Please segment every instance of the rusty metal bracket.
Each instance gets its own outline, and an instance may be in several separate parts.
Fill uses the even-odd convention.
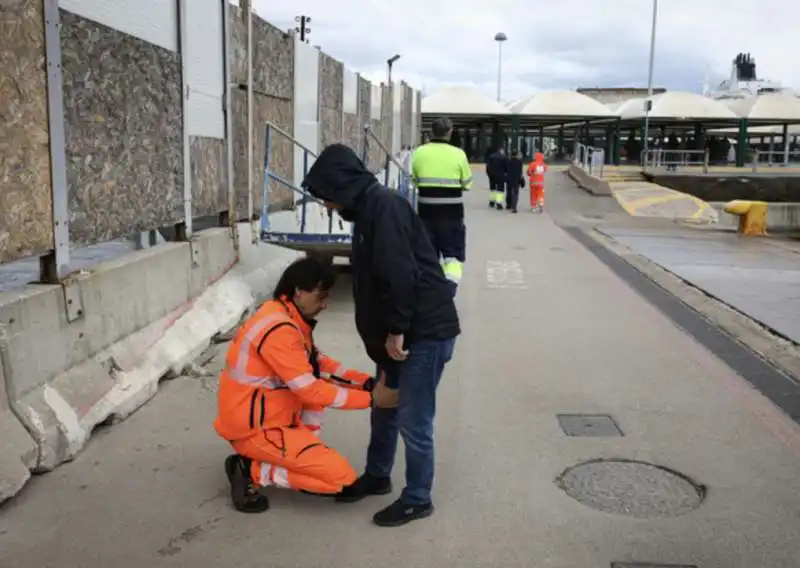
[[[74,278],[68,278],[61,282],[62,289],[64,296],[66,318],[69,323],[74,322],[82,318],[84,314],[79,284]]]

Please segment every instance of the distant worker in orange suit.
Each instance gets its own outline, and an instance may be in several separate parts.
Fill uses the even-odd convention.
[[[214,426],[218,434],[230,443],[236,453],[225,460],[225,470],[230,482],[232,502],[237,510],[248,513],[264,512],[269,508],[268,498],[260,490],[264,487],[275,486],[309,493],[335,495],[358,478],[347,459],[318,439],[323,410],[328,407],[346,410],[366,409],[373,406],[388,407],[395,403],[396,393],[366,374],[345,368],[337,361],[319,351],[314,344],[312,333],[316,323],[315,317],[327,307],[327,297],[336,280],[333,267],[312,258],[305,258],[295,262],[287,268],[275,288],[272,300],[265,303],[238,331],[227,353],[226,364],[219,378],[218,413]]]
[[[547,166],[545,162],[543,153],[537,152],[534,157],[534,161],[530,163],[527,170],[530,186],[530,198],[531,210],[541,213],[544,209],[545,175],[547,171]]]

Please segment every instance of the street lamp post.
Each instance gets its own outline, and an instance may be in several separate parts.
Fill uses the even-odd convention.
[[[501,98],[501,84],[502,62],[502,44],[508,39],[505,33],[500,32],[495,35],[494,39],[498,44],[498,58],[497,81],[497,101],[500,102]]]
[[[396,61],[400,59],[401,55],[400,54],[396,54],[386,60],[387,66],[387,83],[390,87],[392,84],[392,69],[393,65]]]
[[[644,154],[644,166],[647,166],[649,143],[648,145],[649,122],[649,116],[652,105],[653,85],[653,78],[656,34],[658,10],[658,0],[653,0],[652,25],[651,32],[648,77],[648,91],[645,108],[643,142]]]

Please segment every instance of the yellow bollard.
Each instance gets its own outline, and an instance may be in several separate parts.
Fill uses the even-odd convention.
[[[745,235],[766,235],[768,203],[761,201],[735,200],[728,203],[724,210],[728,213],[739,217],[738,232]]]

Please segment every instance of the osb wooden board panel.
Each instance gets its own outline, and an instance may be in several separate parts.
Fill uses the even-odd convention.
[[[371,82],[359,76],[358,79],[358,105],[360,125],[363,129],[364,125],[368,124],[370,120],[371,100]]]
[[[227,153],[225,140],[205,137],[190,137],[190,155],[192,190],[192,201],[193,217],[217,214],[228,209],[227,176]]]
[[[319,58],[320,103],[322,108],[338,109],[341,114],[343,107],[343,79],[344,65],[340,62],[320,51]]]
[[[292,37],[280,29],[254,15],[253,20],[253,89],[263,94],[279,98],[292,99],[294,87],[294,45]],[[242,16],[243,12],[236,6],[231,6],[231,71],[234,84],[247,85],[247,19]]]
[[[268,121],[291,134],[293,130],[293,105],[291,100],[281,99],[255,94],[254,99],[254,130],[253,134],[254,152],[252,168],[254,192],[254,213],[260,216],[263,200],[265,129]],[[246,219],[248,214],[247,205],[247,93],[243,90],[233,90],[231,99],[234,136],[234,185],[236,193],[237,219]],[[271,137],[270,169],[289,181],[293,178],[293,146],[289,140],[274,133]],[[292,203],[292,191],[271,180],[269,186],[269,205],[271,211],[290,208]]]
[[[82,246],[110,240],[177,222],[183,218],[181,74],[179,55],[147,42],[61,10],[62,28],[62,63],[64,87],[65,125],[70,218],[70,236],[73,246]]]
[[[358,116],[350,113],[344,113],[343,124],[343,143],[349,146],[360,155],[360,141],[361,131],[359,127],[360,122]]]
[[[381,89],[382,104],[381,105],[380,136],[382,142],[389,152],[393,152],[392,142],[393,124],[393,90],[387,86],[383,85]]]
[[[51,191],[43,15],[42,0],[22,0],[9,4],[0,2],[0,30],[2,47],[0,51],[0,263],[44,252],[52,248]]]
[[[342,127],[342,121],[343,115],[340,109],[333,109],[322,107],[320,109],[320,145],[322,149],[331,144],[343,142]]]
[[[370,170],[376,172],[383,168],[385,163],[385,153],[380,148],[378,144],[370,137],[369,141],[368,162],[367,164]],[[370,123],[372,130],[378,137],[380,139],[381,122],[377,120],[371,120]]]
[[[401,145],[406,146],[411,144],[411,128],[412,102],[413,90],[407,85],[403,85],[403,98],[401,106]]]

